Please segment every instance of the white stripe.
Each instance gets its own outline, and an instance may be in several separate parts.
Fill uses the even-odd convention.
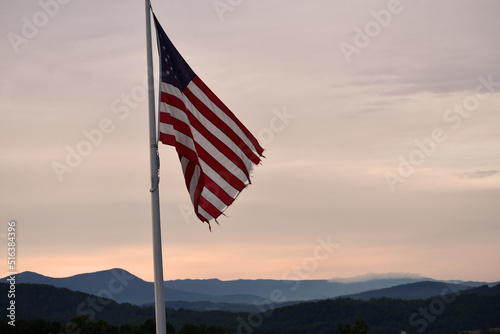
[[[181,158],[180,156],[180,160],[184,176],[186,173],[187,167],[190,160],[182,156]]]
[[[198,213],[202,216],[209,221],[215,219],[214,217],[213,217],[208,213],[200,206],[198,206]]]
[[[172,124],[164,123],[160,122],[158,126],[159,126],[159,130],[161,134],[162,133],[168,135],[174,135],[175,137],[175,131]]]

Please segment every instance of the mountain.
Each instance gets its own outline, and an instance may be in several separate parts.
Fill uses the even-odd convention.
[[[361,293],[343,296],[343,297],[364,300],[368,300],[372,298],[382,298],[405,299],[424,299],[454,293],[459,293],[465,290],[474,289],[469,286],[432,281],[421,281],[423,282],[410,283],[388,288],[373,290]]]
[[[165,298],[167,302],[185,302],[194,303],[203,302],[211,308],[210,303],[219,305],[212,308],[231,309],[228,305],[217,307],[225,304],[241,304],[254,305],[266,302],[278,303],[317,300],[349,295],[360,299],[381,296],[399,298],[425,298],[434,293],[439,296],[442,285],[434,285],[434,287],[400,287],[395,290],[384,290],[388,288],[425,281],[440,282],[435,280],[416,277],[383,278],[379,276],[374,279],[369,279],[365,281],[333,280],[278,280],[264,279],[250,280],[246,279],[223,281],[216,279],[196,279],[174,280],[165,282]],[[16,275],[16,283],[27,283],[46,284],[54,286],[110,298],[119,303],[129,303],[137,305],[154,304],[154,287],[152,282],[147,282],[125,270],[116,268],[110,270],[81,274],[63,278],[54,278],[45,276],[32,272],[24,272]],[[487,284],[479,282],[465,282],[455,281],[461,286],[479,286]],[[369,293],[370,290],[383,290]],[[361,293],[367,293],[364,295],[354,296]],[[196,309],[202,306],[198,304]]]
[[[48,277],[32,272],[24,272],[16,275],[16,283],[23,283],[45,284],[104,297],[112,299],[119,303],[129,303],[139,305],[149,304],[154,303],[154,286],[152,282],[147,282],[134,275],[122,269],[112,269],[110,270],[81,274],[64,278],[54,278]],[[207,301],[215,303],[237,303],[250,304],[254,302],[262,302],[263,298],[256,296],[244,294],[235,294],[217,295],[180,290],[165,287],[165,301],[183,301],[190,302]]]
[[[48,277],[32,272],[24,272],[16,275],[16,283],[23,283],[45,284],[54,286],[101,296],[112,299],[119,303],[126,302],[139,305],[151,302],[154,298],[154,293],[151,287],[151,283],[144,281],[124,270],[120,269],[112,269],[110,270],[102,271],[91,273],[80,274],[64,278],[56,278]],[[172,292],[174,295],[178,292]]]
[[[497,282],[496,285],[483,285],[479,287],[470,289],[463,292],[463,294],[472,294],[493,295],[500,295],[500,282]]]
[[[478,287],[486,285],[490,287],[496,286],[496,285],[500,284],[500,281],[496,282],[490,282],[490,283],[474,281],[469,281],[451,280],[447,280],[445,281],[441,281],[447,283],[458,284],[467,286],[472,287]]]
[[[208,291],[212,294],[220,295],[225,294],[235,294],[244,291],[248,294],[271,300],[273,292],[281,292],[282,298],[286,301],[295,301],[314,300],[332,298],[348,294],[352,294],[375,289],[379,289],[407,283],[411,283],[423,280],[422,279],[412,278],[399,278],[395,279],[376,279],[363,282],[344,283],[327,280],[274,280],[266,279],[250,280],[242,279],[238,280],[222,281],[217,279],[199,280],[181,280],[167,281],[166,286],[175,289],[200,293]]]

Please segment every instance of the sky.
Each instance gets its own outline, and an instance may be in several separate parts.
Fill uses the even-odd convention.
[[[153,9],[167,34],[191,67],[258,139],[265,150],[263,162],[253,171],[252,182],[211,229],[195,218],[178,159],[173,147],[160,145],[160,190],[164,279],[320,279],[416,275],[444,280],[500,281],[500,133],[500,46],[498,42],[500,2],[493,0],[396,1],[200,0],[164,1],[152,0]],[[33,271],[47,276],[60,277],[121,267],[145,280],[153,281],[153,269],[147,99],[145,94],[146,66],[146,43],[144,1],[19,0],[0,3],[0,213],[1,269],[7,274],[7,229],[9,221],[16,220],[16,272]]]

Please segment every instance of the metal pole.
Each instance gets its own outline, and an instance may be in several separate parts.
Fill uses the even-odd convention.
[[[149,116],[150,154],[151,178],[152,219],[153,245],[154,273],[155,306],[156,324],[156,334],[166,334],[165,300],[163,274],[162,256],[161,231],[159,201],[159,165],[156,134],[156,120],[155,113],[153,67],[151,32],[150,7],[150,0],[145,0],[146,12],[146,30],[147,52],[148,88]]]

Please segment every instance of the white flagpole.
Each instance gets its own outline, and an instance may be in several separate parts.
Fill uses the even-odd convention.
[[[152,215],[153,248],[154,268],[155,313],[156,319],[156,334],[166,334],[165,300],[163,274],[161,235],[160,215],[159,202],[159,163],[156,134],[156,123],[154,93],[153,65],[152,52],[150,0],[145,0],[146,12],[146,29],[147,51],[148,89],[149,115],[150,153],[151,179]]]

